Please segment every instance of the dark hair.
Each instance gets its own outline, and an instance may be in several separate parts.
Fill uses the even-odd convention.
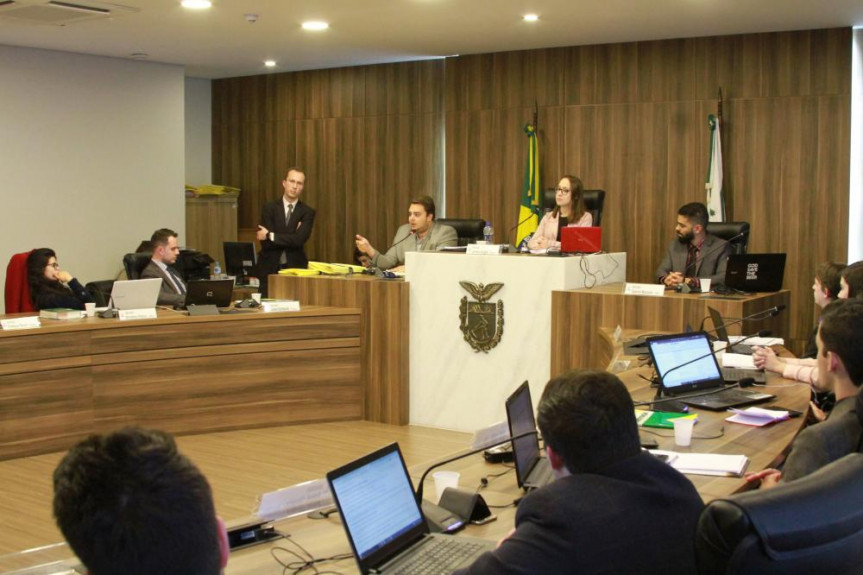
[[[560,179],[568,179],[571,189],[571,204],[570,219],[577,219],[581,217],[586,210],[583,194],[583,183],[578,177],[570,175],[565,175]],[[552,212],[554,217],[558,216],[560,211],[559,207],[555,202],[555,206]]]
[[[56,257],[56,253],[51,248],[39,248],[33,250],[27,258],[27,277],[30,290],[31,301],[37,309],[40,296],[47,293],[63,294],[67,295],[71,293],[60,281],[50,280],[44,276],[44,272],[45,268],[52,257]]]
[[[292,171],[294,171],[303,174],[304,176],[306,175],[304,169],[298,166],[291,166],[286,170],[285,175],[285,179],[287,179],[288,174]]]
[[[863,297],[863,261],[859,261],[849,265],[842,271],[841,276],[845,281],[849,288],[848,293],[848,298],[856,298]]]
[[[678,215],[681,215],[689,219],[692,225],[701,225],[706,230],[708,223],[708,214],[706,206],[702,203],[698,202],[693,202],[684,205],[678,209]]]
[[[617,462],[640,453],[640,444],[633,403],[625,386],[615,375],[603,371],[579,370],[569,372],[549,381],[542,395],[538,409],[538,425],[546,444],[561,456],[570,473],[589,473],[599,471]]]
[[[151,237],[151,249],[154,250],[158,247],[167,245],[170,238],[179,236],[175,231],[165,228],[154,231]]]
[[[134,428],[127,428],[107,435],[93,435],[73,447],[60,462],[53,475],[54,493],[53,510],[58,526],[74,552],[92,575],[112,573],[137,574],[218,574],[221,570],[221,557],[217,521],[210,487],[206,479],[194,464],[179,452],[173,438],[164,432]]]
[[[429,213],[434,218],[436,213],[435,207],[435,203],[432,197],[427,195],[416,198],[410,200],[410,205],[419,204],[417,205],[422,205],[428,215]]]
[[[842,272],[846,266],[845,264],[832,262],[823,262],[816,268],[815,277],[820,283],[822,287],[826,292],[827,297],[831,299],[835,299],[841,289],[840,282]]]
[[[825,307],[820,319],[820,325],[819,332],[822,343],[822,349],[823,355],[830,351],[839,356],[852,382],[859,387],[863,384],[863,336],[863,299],[836,300]]]

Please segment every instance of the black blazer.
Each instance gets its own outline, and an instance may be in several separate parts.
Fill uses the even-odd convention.
[[[261,282],[262,292],[265,293],[268,275],[278,273],[280,266],[280,261],[282,253],[286,255],[287,268],[308,268],[308,260],[303,247],[310,237],[312,232],[315,216],[315,210],[301,201],[296,204],[294,211],[288,224],[285,223],[283,200],[280,196],[278,200],[266,203],[262,209],[261,225],[274,234],[273,242],[268,239],[261,241],[261,251],[259,255],[258,272]]]

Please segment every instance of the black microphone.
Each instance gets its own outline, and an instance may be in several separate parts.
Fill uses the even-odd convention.
[[[703,261],[705,257],[723,249],[733,241],[749,234],[749,230],[746,230],[730,238],[723,243],[716,245],[713,249],[709,250],[699,258],[695,259],[687,265],[681,273],[682,273],[685,278],[688,271],[700,261]],[[678,285],[678,290],[682,293],[690,293],[693,289],[688,285],[684,283]]]
[[[416,234],[416,230],[410,230],[408,235],[393,244],[390,249],[399,245],[407,239],[412,237]],[[376,266],[372,265],[369,268],[374,275],[379,276],[378,272],[382,271]]]
[[[719,326],[715,326],[710,330],[706,330],[706,333],[716,333],[718,330],[744,322],[749,321],[758,321],[775,317],[788,307],[784,303],[765,310],[763,310],[742,318],[737,318],[732,321]],[[702,321],[700,327],[700,331],[705,331],[703,329],[704,323],[709,316],[706,316]]]
[[[452,457],[435,463],[428,467],[421,477],[418,484],[416,492],[416,499],[419,504],[422,504],[424,486],[424,482],[429,473],[433,470],[441,466],[482,452],[495,445],[506,443],[512,443],[512,441],[526,437],[538,435],[538,430],[527,431],[527,432],[506,438],[501,441],[497,441],[493,444],[484,446]]]
[[[508,238],[512,238],[512,232],[516,231],[519,226],[528,221],[535,216],[539,219],[539,216],[532,211],[528,216],[519,222],[514,226],[508,230],[506,234]],[[517,240],[517,236],[515,239]],[[514,246],[514,241],[513,244]]]

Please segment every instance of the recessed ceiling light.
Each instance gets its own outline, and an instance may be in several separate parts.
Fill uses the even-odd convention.
[[[209,0],[181,0],[181,6],[188,9],[193,9],[197,10],[208,9],[212,7],[212,2]]]
[[[320,31],[328,29],[329,25],[327,22],[321,21],[308,21],[302,23],[302,28],[306,30],[313,31]]]
[[[277,64],[275,60],[266,60],[264,63],[265,66],[268,67],[272,68],[277,66]]]
[[[523,16],[524,21],[530,22],[534,22],[538,21],[539,17],[537,14],[527,14]]]

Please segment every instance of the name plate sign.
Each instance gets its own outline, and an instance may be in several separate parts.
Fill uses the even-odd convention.
[[[625,285],[624,295],[640,295],[660,297],[664,296],[665,292],[665,286],[661,284],[627,283]]]
[[[157,313],[155,308],[145,308],[141,309],[119,310],[118,318],[122,321],[146,319],[157,319]]]
[[[28,317],[16,318],[12,319],[0,320],[0,326],[4,330],[9,330],[32,329],[41,327],[41,323],[38,316],[30,316]]]
[[[274,312],[285,312],[300,311],[300,302],[296,300],[283,300],[279,301],[265,301],[261,304],[263,312],[267,313]]]
[[[275,520],[298,515],[333,505],[333,499],[327,481],[323,479],[317,479],[260,495],[259,509],[254,513],[257,517],[267,520]]]
[[[466,253],[472,255],[498,255],[502,253],[504,245],[500,244],[484,244],[474,243],[467,246]]]

